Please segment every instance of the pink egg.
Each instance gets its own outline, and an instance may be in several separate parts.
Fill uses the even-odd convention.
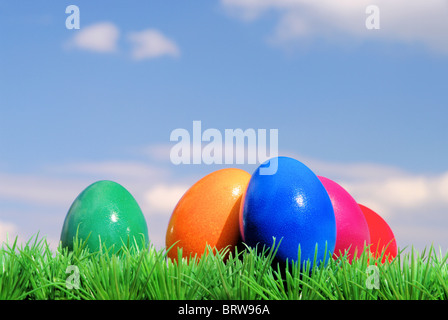
[[[348,252],[348,258],[350,263],[355,255],[359,257],[363,251],[365,245],[370,244],[370,231],[365,217],[356,200],[341,186],[335,182],[327,178],[319,176],[320,180],[324,186],[332,202],[336,221],[336,241],[333,258],[337,258],[339,256],[344,255],[347,250]]]

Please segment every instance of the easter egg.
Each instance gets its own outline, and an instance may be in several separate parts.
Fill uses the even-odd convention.
[[[390,261],[397,256],[398,250],[396,240],[394,234],[392,230],[385,220],[378,214],[369,208],[361,204],[359,205],[366,219],[369,228],[370,234],[370,251],[374,256],[375,258],[379,258],[383,254],[382,262],[383,264],[387,258]]]
[[[332,203],[336,220],[336,226],[337,232],[336,243],[334,251],[334,259],[348,252],[347,257],[350,263],[355,255],[359,257],[362,253],[364,249],[364,246],[370,244],[370,235],[368,225],[364,216],[356,201],[344,188],[334,181],[324,177],[318,176],[327,191]]]
[[[240,213],[240,217],[243,240],[246,244],[252,247],[272,247],[274,237],[276,247],[280,241],[276,255],[276,260],[282,263],[300,260],[301,263],[308,261],[312,264],[316,253],[317,264],[330,257],[335,245],[336,237],[336,228],[334,212],[330,199],[324,187],[316,175],[304,164],[297,160],[289,157],[277,157],[269,160],[258,167],[252,176],[246,190]],[[277,171],[273,174],[263,174],[260,170],[268,165],[272,160],[276,161]]]
[[[174,209],[169,222],[166,234],[166,245],[168,249],[173,246],[168,252],[168,258],[177,259],[178,255],[178,248],[182,248],[183,257],[197,256],[201,257],[208,245],[215,249],[220,250],[227,247],[231,250],[240,242],[239,225],[239,208],[243,192],[250,178],[250,174],[244,170],[233,168],[225,168],[210,173],[191,186],[181,198]]]
[[[90,250],[97,251],[100,249],[100,244],[110,248],[113,246],[113,252],[117,252],[121,248],[123,244],[148,244],[148,230],[145,218],[138,204],[132,195],[122,186],[114,181],[102,180],[92,184],[80,193],[71,206],[65,218],[61,234],[61,240],[62,246],[72,250],[74,238],[78,231],[78,238],[86,241]]]

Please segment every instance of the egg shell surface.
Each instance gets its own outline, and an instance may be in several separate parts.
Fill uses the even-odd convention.
[[[169,222],[166,235],[166,248],[174,247],[167,252],[170,259],[177,259],[178,253],[178,248],[182,248],[182,256],[187,258],[195,255],[199,257],[204,253],[207,244],[214,248],[220,250],[228,246],[231,251],[240,241],[239,224],[239,210],[243,192],[250,178],[250,174],[243,170],[235,168],[226,168],[212,172],[201,179],[188,189],[176,205]]]
[[[337,183],[325,177],[318,176],[327,191],[332,203],[336,220],[337,238],[334,253],[334,259],[348,251],[348,260],[351,262],[355,255],[359,257],[362,253],[364,249],[364,246],[370,244],[370,234],[367,222],[356,200],[341,186]]]
[[[248,246],[272,247],[274,237],[277,245],[281,241],[275,258],[282,263],[289,261],[298,261],[300,245],[300,262],[313,261],[317,246],[317,263],[327,260],[334,248],[336,239],[336,223],[332,204],[324,187],[318,178],[306,165],[295,159],[288,157],[277,157],[277,170],[275,174],[260,174],[260,168],[266,165],[270,160],[259,166],[252,176],[246,190],[240,213],[243,240]]]
[[[359,203],[359,207],[360,207],[367,221],[370,233],[370,252],[373,254],[375,258],[379,258],[384,253],[382,260],[383,264],[387,258],[390,261],[398,255],[398,249],[396,241],[395,236],[391,228],[385,220],[378,214],[374,211],[367,207]]]
[[[61,242],[63,247],[68,247],[69,250],[73,250],[73,240],[78,230],[78,239],[87,240],[87,245],[90,250],[97,251],[100,249],[100,242],[108,248],[114,246],[113,251],[117,252],[122,245],[127,243],[140,245],[144,244],[147,245],[149,241],[147,224],[144,216],[137,202],[131,194],[122,186],[116,182],[105,180],[101,180],[92,184],[80,193],[71,206],[65,218],[61,233]]]

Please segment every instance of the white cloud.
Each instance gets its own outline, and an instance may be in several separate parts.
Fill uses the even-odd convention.
[[[436,199],[438,203],[443,202],[448,194],[448,171],[437,174],[420,174],[412,173],[395,166],[374,163],[362,162],[355,162],[351,163],[343,162],[336,162],[312,158],[288,151],[283,151],[279,154],[297,159],[309,167],[314,172],[318,175],[327,177],[339,183],[359,190],[365,187],[373,188],[382,188],[375,194],[390,194],[390,197],[397,197],[397,203],[401,203],[404,206],[410,206]],[[413,195],[412,198],[406,195],[408,190],[412,190]],[[396,190],[402,190],[402,192]]]
[[[12,223],[3,221],[0,220],[0,244],[6,241],[8,241],[8,243],[10,243],[14,240],[18,233],[18,229],[16,225]]]
[[[446,208],[448,212],[448,172],[437,174],[417,174],[405,171],[399,168],[379,164],[365,163],[337,163],[318,160],[291,155],[311,168],[317,175],[321,175],[329,178],[337,182],[350,192],[358,202],[362,203],[382,211],[384,215],[392,216],[404,210],[411,212],[421,211],[422,208]]]
[[[271,40],[275,43],[287,43],[293,40],[301,39],[312,36],[320,36],[330,40],[345,40],[348,35],[352,39],[366,39],[376,37],[383,39],[408,43],[419,43],[439,52],[448,53],[448,2],[444,0],[421,0],[417,1],[401,0],[390,1],[386,0],[378,0],[373,3],[369,0],[322,0],[318,1],[310,0],[221,0],[221,4],[232,14],[248,21],[253,21],[268,12],[276,12],[279,16],[275,31]],[[366,30],[365,21],[367,17],[366,8],[374,3],[380,10],[380,30]]]
[[[47,177],[35,174],[30,175],[20,174],[16,174],[0,173],[0,199],[6,199],[9,201],[18,201],[30,204],[49,206],[59,206],[64,205],[74,200],[73,196],[74,196],[81,186],[80,181],[63,178]]]
[[[145,197],[148,205],[155,210],[170,214],[174,209],[177,203],[186,191],[188,190],[189,186],[185,185],[156,185],[145,192]]]
[[[52,169],[52,171],[63,173],[61,172],[96,176],[99,180],[102,176],[105,180],[108,176],[110,179],[127,179],[134,178],[141,179],[151,177],[160,176],[167,173],[163,169],[140,162],[132,161],[101,161],[97,162],[85,162],[66,164]]]
[[[147,156],[151,159],[153,159],[159,161],[169,161],[170,159],[170,151],[174,144],[153,144],[155,145],[151,145],[140,148],[136,151],[137,153],[146,155]]]
[[[79,49],[103,53],[116,52],[118,49],[117,45],[120,33],[119,28],[112,23],[108,22],[101,22],[85,27],[83,27],[78,31],[69,44],[69,47],[74,47]]]
[[[133,32],[128,35],[128,40],[133,43],[133,48],[131,54],[135,60],[150,59],[168,55],[168,56],[177,57],[180,55],[180,51],[178,47],[175,42],[168,38],[159,31],[154,29],[148,29],[138,32]]]
[[[361,162],[351,163],[342,163],[326,161],[297,155],[293,153],[288,153],[293,157],[298,159],[305,164],[315,168],[320,174],[328,177],[329,178],[335,178],[347,180],[351,180],[355,179],[360,180],[367,180],[371,181],[382,180],[386,177],[394,176],[395,177],[404,177],[408,174],[403,170],[393,166],[389,166],[381,164]]]
[[[167,181],[170,174],[166,169],[139,162],[127,161],[110,161],[100,162],[89,162],[62,164],[43,169],[41,174],[22,174],[4,173],[0,172],[0,199],[4,199],[10,201],[16,201],[34,205],[38,205],[54,207],[68,207],[80,192],[92,183],[101,180],[110,180],[118,182],[128,189],[132,189],[131,193],[139,195],[144,195],[147,190],[154,185],[163,181]]]
[[[438,205],[443,205],[443,200],[436,192],[435,185],[440,177],[430,177],[410,175],[406,177],[385,177],[381,180],[372,181],[370,180],[346,182],[341,182],[350,193],[361,202],[365,204],[369,203],[381,208],[383,214],[388,216],[392,215],[400,210],[414,210],[424,208],[433,208]]]
[[[441,176],[440,176],[436,183],[436,192],[439,198],[447,204],[448,204],[448,172]]]
[[[82,27],[75,35],[66,45],[67,48],[74,48],[101,53],[113,53],[119,50],[118,44],[120,36],[120,30],[116,25],[110,22],[99,22],[86,27]],[[138,32],[129,32],[126,37],[132,44],[129,54],[133,60],[151,59],[165,56],[180,57],[180,50],[176,43],[164,35],[161,31],[154,29],[148,29]]]

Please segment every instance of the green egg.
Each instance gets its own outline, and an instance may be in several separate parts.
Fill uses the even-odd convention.
[[[100,244],[109,248],[113,247],[113,252],[117,252],[122,246],[135,243],[140,246],[144,243],[147,245],[149,241],[148,234],[148,230],[145,218],[137,202],[131,194],[122,186],[114,181],[102,180],[92,184],[79,194],[71,206],[66,216],[61,233],[61,243],[62,247],[66,247],[70,250],[73,250],[74,239],[77,233],[79,238],[87,242],[88,248],[92,251],[98,251],[100,248]]]

